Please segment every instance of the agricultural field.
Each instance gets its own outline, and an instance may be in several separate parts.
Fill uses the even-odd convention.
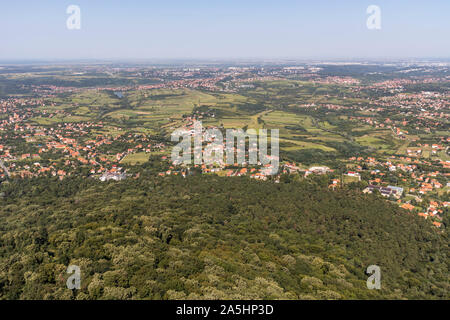
[[[303,81],[285,80],[256,82],[252,90],[241,90],[237,93],[222,93],[184,88],[180,89],[125,90],[117,94],[111,91],[102,91],[91,89],[69,94],[59,95],[47,100],[45,105],[38,108],[48,114],[30,119],[40,125],[49,126],[60,123],[95,122],[101,121],[104,125],[104,129],[93,129],[91,134],[105,134],[116,136],[121,134],[124,127],[140,133],[151,134],[163,133],[166,137],[176,129],[185,126],[185,117],[194,115],[205,126],[215,126],[224,128],[265,129],[280,129],[280,147],[282,151],[293,152],[304,150],[319,150],[326,153],[336,153],[345,144],[361,150],[371,150],[381,154],[405,154],[409,142],[392,139],[392,131],[375,129],[369,125],[355,123],[349,120],[354,113],[341,112],[337,115],[322,113],[316,114],[298,106],[305,103],[320,104],[359,105],[368,102],[363,99],[353,97],[349,88],[330,84],[320,84]],[[374,112],[362,111],[357,114],[372,116]],[[215,116],[201,116],[204,110]],[[432,155],[425,149],[423,156],[428,158]]]
[[[149,158],[149,154],[148,154],[144,152],[140,152],[138,153],[130,154],[123,158],[120,163],[126,164],[130,164],[132,165],[141,163],[140,164],[147,162]]]

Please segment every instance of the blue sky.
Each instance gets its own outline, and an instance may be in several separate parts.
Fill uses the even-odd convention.
[[[221,0],[166,0],[162,1],[142,0],[28,0],[2,1],[0,8],[0,59],[126,59],[181,58],[192,59],[221,58],[341,58],[396,58],[425,57],[450,58],[450,0],[419,1],[415,0],[315,0],[308,1],[272,0]],[[81,8],[81,30],[68,30],[66,26],[66,8],[73,3]],[[366,8],[373,3],[381,8],[381,30],[368,30],[366,26]]]

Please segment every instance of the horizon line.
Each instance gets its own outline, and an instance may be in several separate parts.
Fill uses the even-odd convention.
[[[0,64],[22,64],[45,63],[73,63],[77,64],[90,63],[147,63],[156,62],[160,63],[165,62],[195,62],[199,63],[204,62],[212,63],[249,62],[278,62],[302,63],[338,62],[358,63],[369,62],[420,62],[430,61],[443,62],[450,62],[450,56],[448,57],[350,57],[352,58],[344,57],[302,57],[237,57],[219,58],[215,57],[205,58],[198,57],[174,58],[155,57],[151,58],[10,58],[0,59]]]

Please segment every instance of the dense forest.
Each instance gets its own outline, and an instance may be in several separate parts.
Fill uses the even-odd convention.
[[[0,186],[0,299],[405,299],[449,299],[448,244],[448,227],[441,231],[422,218],[412,215],[375,195],[364,195],[358,190],[345,189],[338,192],[331,191],[318,179],[274,183],[256,181],[243,177],[226,178],[217,176],[159,177],[143,174],[137,179],[103,183],[93,179],[68,178],[61,181],[51,178],[12,180]],[[368,290],[366,268],[373,264],[381,267],[381,290]],[[66,286],[68,265],[78,265],[81,270],[81,290],[69,290]]]

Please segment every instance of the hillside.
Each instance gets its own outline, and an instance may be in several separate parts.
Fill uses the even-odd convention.
[[[0,299],[7,299],[216,299],[388,299],[392,298],[427,299],[449,299],[448,246],[448,231],[440,232],[428,222],[372,195],[364,195],[358,190],[328,191],[318,179],[286,183],[257,182],[246,178],[223,178],[215,176],[170,177],[158,178],[142,175],[139,179],[102,183],[92,179],[67,178],[63,181],[46,178],[15,180],[1,185],[0,210]],[[73,293],[65,287],[66,269],[71,263],[81,267],[81,290]],[[381,267],[382,290],[367,290],[365,269],[373,263]]]

